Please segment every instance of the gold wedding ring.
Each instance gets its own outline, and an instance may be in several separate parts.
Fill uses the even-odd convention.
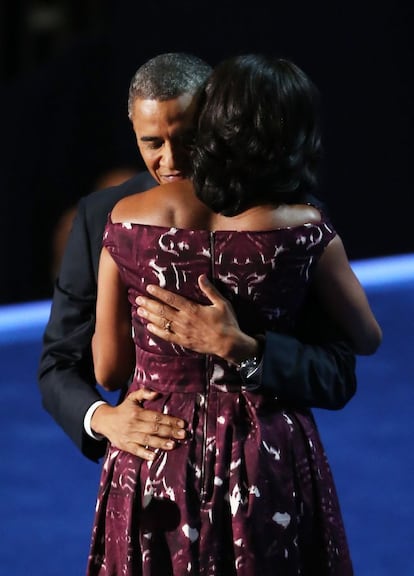
[[[171,329],[172,321],[170,320],[168,320],[164,327],[164,330],[168,332],[169,332],[173,331]]]

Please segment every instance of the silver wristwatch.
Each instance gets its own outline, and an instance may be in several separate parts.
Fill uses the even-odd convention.
[[[247,359],[241,362],[238,366],[238,370],[241,378],[243,382],[242,389],[250,391],[258,389],[261,385],[262,367],[262,358],[256,356]]]

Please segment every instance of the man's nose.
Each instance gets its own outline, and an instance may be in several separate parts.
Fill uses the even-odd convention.
[[[177,154],[175,148],[168,142],[166,142],[163,147],[162,156],[160,160],[160,164],[164,167],[170,169],[174,169],[175,167]]]

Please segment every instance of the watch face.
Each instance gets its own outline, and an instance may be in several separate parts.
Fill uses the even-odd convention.
[[[250,376],[254,373],[257,368],[259,363],[256,357],[245,360],[240,366],[240,370],[239,371],[242,379],[244,380],[249,379]]]

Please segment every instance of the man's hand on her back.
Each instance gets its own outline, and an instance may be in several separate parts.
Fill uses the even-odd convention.
[[[207,305],[202,305],[155,285],[147,286],[149,297],[137,297],[138,314],[147,320],[147,329],[152,333],[165,340],[202,354],[213,354],[233,363],[237,364],[246,358],[254,356],[258,350],[258,344],[256,339],[241,331],[231,303],[225,299],[204,274],[198,278],[199,287],[211,304]]]
[[[153,400],[159,394],[146,388],[130,393],[117,407],[106,404],[99,406],[95,411],[91,420],[91,426],[93,431],[104,436],[115,446],[122,450],[147,460],[153,460],[155,456],[154,450],[158,449],[167,450],[172,450],[180,440],[184,440],[186,436],[185,428],[186,424],[182,419],[144,408],[144,400]]]

